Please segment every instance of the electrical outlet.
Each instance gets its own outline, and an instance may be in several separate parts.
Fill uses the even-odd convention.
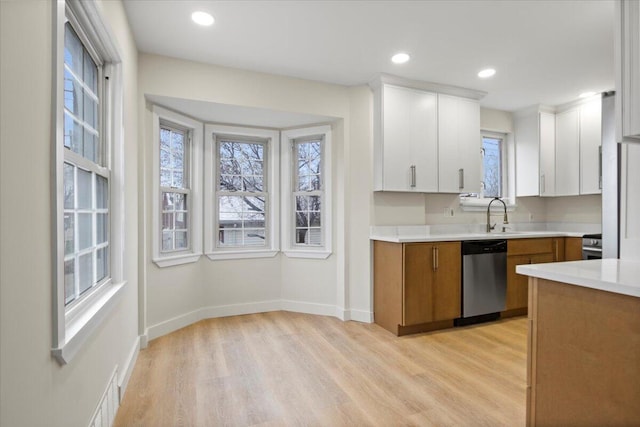
[[[454,212],[453,208],[447,207],[445,207],[443,211],[443,216],[446,217],[452,217],[454,216]]]
[[[529,222],[532,222],[534,218],[534,216],[531,212],[529,215]]]

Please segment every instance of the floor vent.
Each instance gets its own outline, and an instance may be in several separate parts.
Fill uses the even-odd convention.
[[[109,382],[91,422],[90,422],[89,427],[110,427],[113,425],[119,405],[119,395],[117,381],[118,376],[116,368]]]

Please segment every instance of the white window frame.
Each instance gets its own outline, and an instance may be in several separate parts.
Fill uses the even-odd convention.
[[[124,168],[122,124],[123,120],[123,94],[121,57],[113,36],[103,20],[97,3],[74,0],[55,0],[53,4],[53,34],[52,95],[53,99],[52,154],[52,235],[53,315],[52,354],[62,366],[71,361],[94,331],[105,319],[116,303],[125,285],[123,268],[124,262]],[[99,122],[106,170],[100,171],[109,175],[109,218],[110,276],[93,287],[71,304],[65,306],[64,295],[64,211],[63,166],[65,159],[64,134],[64,46],[65,24],[68,19],[88,51],[102,61],[103,73],[98,85],[106,85],[102,91]],[[85,160],[76,155],[79,166]]]
[[[152,109],[152,122],[153,130],[152,134],[153,154],[153,194],[152,198],[153,210],[152,228],[153,262],[160,267],[167,267],[189,263],[197,262],[203,253],[202,244],[202,177],[203,123],[183,115],[153,104]],[[189,188],[187,202],[188,217],[187,222],[189,243],[187,249],[168,252],[161,252],[162,240],[161,220],[162,212],[160,193],[166,189],[160,186],[160,127],[161,123],[186,130],[188,138],[187,158],[187,179]],[[177,193],[183,190],[176,190]]]
[[[287,257],[296,258],[327,259],[332,253],[332,207],[331,128],[330,124],[312,127],[288,130],[281,132],[282,174],[281,180],[282,184],[282,251]],[[295,231],[295,205],[294,198],[297,193],[294,189],[295,172],[293,150],[295,140],[305,139],[311,137],[322,137],[323,141],[321,165],[322,164],[322,202],[321,208],[322,246],[300,245],[294,243]]]
[[[501,164],[502,194],[501,198],[506,204],[508,211],[512,211],[516,208],[515,192],[515,175],[511,172],[511,167],[514,163],[514,154],[512,138],[510,134],[485,130],[481,130],[481,147],[482,145],[482,138],[486,137],[491,138],[501,139]],[[487,208],[493,197],[484,197],[484,188],[482,184],[480,193],[465,194],[460,196],[460,205],[463,211],[486,211]],[[479,178],[482,182],[484,175],[483,156],[481,158],[480,176]]]
[[[204,176],[205,182],[204,211],[206,220],[204,225],[205,241],[205,252],[209,259],[214,260],[273,257],[278,253],[280,240],[279,235],[279,161],[280,157],[279,148],[279,131],[275,130],[211,124],[205,124],[205,161]],[[218,173],[218,156],[216,139],[218,135],[231,136],[236,136],[240,138],[254,138],[266,140],[266,189],[267,197],[265,210],[266,246],[259,248],[245,247],[241,248],[237,247],[224,248],[217,245],[218,217],[217,213]]]

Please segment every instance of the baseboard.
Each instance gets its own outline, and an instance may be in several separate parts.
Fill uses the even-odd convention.
[[[346,320],[350,320],[365,323],[373,323],[373,313],[369,311],[361,310],[356,310],[352,309],[347,311],[348,315]]]
[[[159,337],[170,333],[201,320],[200,313],[203,310],[199,309],[167,320],[151,326],[148,329],[147,335],[149,341]]]
[[[352,320],[367,323],[373,323],[373,313],[362,310],[345,310],[334,305],[290,300],[271,300],[269,301],[206,307],[170,319],[149,327],[146,334],[140,337],[140,347],[145,348],[148,341],[170,333],[204,319],[259,313],[282,310],[309,314],[331,316],[336,317],[344,321]]]
[[[337,317],[341,319],[343,318],[340,314],[341,310],[337,307],[333,305],[313,303],[290,300],[282,300],[281,309],[285,311],[297,312],[302,313]]]
[[[272,300],[270,301],[235,304],[207,307],[200,309],[200,317],[198,320],[239,315],[251,314],[282,310],[282,305],[280,300]]]
[[[127,386],[135,365],[141,346],[141,342],[140,338],[136,338],[136,339],[127,359],[124,366],[122,379],[120,379],[118,387],[119,391],[119,401],[121,402],[126,391]]]

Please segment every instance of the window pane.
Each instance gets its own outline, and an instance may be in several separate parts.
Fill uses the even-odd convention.
[[[264,185],[263,187],[264,182],[262,176],[250,176],[245,178],[243,184],[245,191],[250,192],[260,192],[264,191]]]
[[[65,49],[64,61],[76,75],[82,78],[83,61],[83,46],[71,25],[68,22],[65,26]]]
[[[162,216],[162,229],[165,230],[170,230],[174,229],[173,218],[174,220],[174,214],[172,213],[163,213]]]
[[[97,276],[96,281],[98,282],[107,277],[108,273],[108,247],[97,249],[96,260],[96,272]]]
[[[74,260],[64,261],[64,279],[65,301],[65,305],[72,301],[76,298],[75,289],[75,272],[74,267],[75,263]]]
[[[97,148],[97,136],[86,129],[84,129],[83,154],[86,159],[90,160],[95,163],[99,163]]]
[[[304,212],[296,212],[296,226],[299,227],[307,227],[309,224],[309,217],[308,213]]]
[[[175,171],[173,172],[172,181],[172,187],[177,188],[186,188],[186,185],[185,185],[183,173],[180,171]]]
[[[64,202],[64,209],[74,209],[74,198],[75,194],[74,189],[74,167],[70,164],[64,162],[63,169],[63,180]]]
[[[320,227],[321,225],[321,213],[319,212],[310,212],[309,215],[309,225],[313,227]]]
[[[501,193],[501,139],[495,138],[483,137],[483,147],[484,151],[483,162],[484,175],[483,179],[484,185],[484,193],[485,197],[500,197]]]
[[[306,228],[296,228],[295,237],[296,238],[295,242],[298,244],[303,244],[307,243],[308,229]]]
[[[315,245],[317,246],[322,245],[322,233],[321,228],[310,228],[308,232],[308,242],[306,242],[310,245]]]
[[[185,231],[176,231],[175,234],[175,249],[187,249],[188,247],[187,236],[187,232]]]
[[[79,257],[79,280],[80,294],[81,294],[91,287],[94,284],[93,279],[93,253],[89,253]]]
[[[163,211],[168,211],[173,210],[175,209],[174,200],[173,195],[174,197],[174,193],[164,192],[162,194],[162,207]]]
[[[65,255],[72,254],[74,253],[74,249],[75,245],[74,240],[75,235],[74,222],[74,214],[70,213],[64,213],[64,237]]]
[[[84,93],[84,115],[83,117],[85,122],[92,128],[97,130],[98,124],[98,108],[97,103],[88,93]]]
[[[313,187],[311,181],[311,177],[307,175],[303,175],[305,176],[299,176],[298,181],[297,191],[312,191]]]
[[[240,166],[237,160],[231,159],[224,159],[220,161],[220,175],[241,175]]]
[[[90,209],[92,206],[92,173],[79,168],[77,170],[78,196],[78,209]]]
[[[265,246],[265,229],[245,229],[243,239],[244,237],[244,242],[243,242],[245,246]]]
[[[164,231],[162,234],[162,251],[169,251],[173,250],[173,232],[169,231]]]
[[[220,175],[220,190],[232,192],[239,191],[242,189],[242,182],[240,176],[230,175]]]
[[[97,239],[96,244],[100,244],[106,242],[107,242],[108,228],[108,214],[97,214],[96,219],[97,224],[96,227],[96,237]]]
[[[97,95],[97,80],[98,72],[97,67],[90,55],[85,52],[84,59],[84,74],[83,79],[85,83],[93,93]]]
[[[79,246],[78,250],[82,250],[88,248],[92,245],[92,214],[86,213],[78,213],[78,242]]]
[[[219,242],[220,246],[242,246],[243,242],[243,233],[242,229],[225,229],[219,231]]]
[[[160,131],[160,144],[161,150],[165,150],[168,153],[170,149],[170,144],[171,132],[170,130],[165,128],[161,128]]]
[[[173,197],[175,205],[175,210],[183,211],[187,210],[187,195],[179,193],[174,193],[174,197]]]
[[[64,107],[77,117],[82,117],[83,111],[83,98],[82,87],[79,81],[75,79],[69,71],[70,70],[65,69],[64,76]]]
[[[180,212],[175,214],[175,229],[187,229],[187,214],[184,212]]]
[[[104,209],[108,208],[108,180],[102,176],[96,175],[96,204],[98,209]]]

